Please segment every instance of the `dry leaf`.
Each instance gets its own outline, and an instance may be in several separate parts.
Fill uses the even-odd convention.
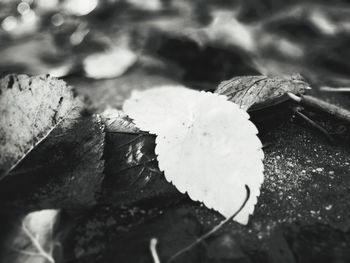
[[[180,86],[165,86],[142,92],[135,92],[130,99],[125,102],[124,110],[134,121],[137,126],[144,130],[157,134],[155,151],[158,159],[160,170],[164,171],[166,179],[174,184],[179,191],[183,193],[187,192],[191,199],[201,201],[209,208],[213,208],[226,217],[233,215],[239,208],[246,197],[245,185],[248,185],[251,191],[251,197],[244,208],[234,219],[238,222],[246,224],[253,210],[260,192],[260,187],[263,180],[263,152],[261,148],[261,143],[257,136],[257,129],[249,120],[249,115],[235,104],[227,101],[226,97],[211,93],[194,91]]]
[[[98,195],[103,178],[104,161],[102,157],[104,149],[104,128],[99,117],[94,115],[81,114],[79,109],[75,109],[65,120],[61,121],[53,131],[23,159],[19,165],[13,170],[9,174],[0,184],[0,210],[5,211],[16,209],[21,211],[29,209],[35,210],[53,208],[57,207],[71,209],[80,209],[92,206],[96,204]]]
[[[309,88],[309,84],[304,81],[300,75],[293,75],[289,78],[283,78],[277,77],[271,78],[264,76],[247,76],[235,77],[227,81],[224,81],[220,83],[215,92],[221,95],[226,95],[230,101],[238,104],[243,110],[256,110],[282,102],[288,99],[285,93],[290,92],[294,94],[302,94]]]
[[[53,255],[55,249],[60,246],[59,242],[55,239],[54,230],[54,226],[57,220],[59,214],[59,210],[49,209],[51,210],[44,210],[32,212],[28,214],[22,219],[21,224],[12,235],[11,234],[7,241],[8,250],[2,256],[2,262],[24,263],[22,262],[31,263],[54,263],[56,262]]]
[[[9,75],[0,80],[0,178],[2,178],[12,170],[25,156],[29,152],[53,130],[63,119],[67,118],[74,109],[81,106],[82,102],[75,98],[71,89],[63,81],[49,77],[29,77],[25,75]]]

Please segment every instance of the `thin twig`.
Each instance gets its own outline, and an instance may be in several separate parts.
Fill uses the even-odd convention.
[[[336,88],[332,87],[324,86],[320,88],[321,91],[332,92],[350,92],[350,87],[338,87]]]
[[[246,204],[249,199],[250,195],[250,190],[248,186],[246,185],[245,184],[246,192],[247,192],[246,197],[243,203],[236,213],[234,213],[231,217],[227,218],[221,222],[208,232],[202,236],[200,237],[194,242],[179,251],[172,256],[170,258],[167,262],[168,263],[172,262],[174,259],[192,249],[193,247],[202,242],[211,235],[217,231],[227,223],[231,221],[236,215],[240,213],[243,208],[244,208]]]
[[[156,238],[152,238],[150,241],[150,249],[151,253],[154,263],[160,263],[160,260],[158,255],[156,245],[157,247],[158,240]]]
[[[327,137],[330,141],[334,141],[333,137],[322,127],[318,124],[312,120],[307,116],[303,114],[300,110],[295,108],[296,109],[293,109],[295,113],[303,119],[313,127],[318,130]]]
[[[306,95],[304,96],[299,97],[294,94],[290,93],[287,93],[289,97],[293,100],[297,102],[314,108],[325,112],[343,121],[349,122],[350,124],[350,111],[330,103],[324,101],[314,97]]]
[[[288,92],[287,94],[289,97],[289,98],[298,103],[301,103],[302,100],[301,97],[298,96],[292,93]]]

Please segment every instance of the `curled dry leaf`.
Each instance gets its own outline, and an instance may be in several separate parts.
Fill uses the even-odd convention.
[[[21,221],[19,225],[9,237],[7,241],[7,248],[4,254],[2,252],[2,262],[7,262],[20,263],[24,262],[29,263],[55,263],[54,254],[54,250],[60,247],[60,244],[54,233],[54,227],[57,221],[59,213],[59,210],[50,209],[48,210],[44,210],[32,212],[26,215]]]
[[[208,208],[212,208],[218,211],[227,218],[234,214],[240,207],[246,197],[246,189],[244,185],[248,185],[251,191],[251,196],[243,210],[235,217],[236,221],[244,224],[248,223],[249,216],[253,211],[260,192],[260,187],[263,181],[263,154],[261,142],[256,135],[258,131],[254,125],[249,120],[249,115],[235,104],[227,101],[227,97],[211,93],[194,91],[180,86],[165,86],[142,92],[134,93],[130,99],[125,102],[124,110],[134,121],[139,128],[157,134],[155,151],[158,159],[160,170],[164,171],[166,179],[174,184],[179,191],[183,193],[187,192],[191,199],[203,202]]]
[[[257,110],[288,100],[287,92],[290,92],[294,94],[302,94],[309,88],[309,84],[304,81],[300,75],[296,74],[288,78],[275,77],[271,78],[264,76],[247,76],[235,77],[229,80],[220,83],[215,92],[221,95],[226,95],[230,101],[238,104],[243,110]]]
[[[105,166],[105,175],[104,186],[105,194],[102,199],[106,201],[110,200],[114,204],[123,204],[135,202],[144,199],[150,199],[156,196],[176,193],[175,189],[167,183],[158,167],[157,159],[154,152],[155,146],[155,136],[139,129],[126,114],[121,111],[113,109],[108,109],[101,114],[102,119],[106,127],[106,146],[104,156],[106,161]]]
[[[0,82],[0,179],[6,175],[40,142],[63,120],[68,117],[75,108],[81,107],[82,103],[80,100],[76,99],[70,87],[60,80],[46,76],[36,77],[31,77],[24,75],[6,75]]]

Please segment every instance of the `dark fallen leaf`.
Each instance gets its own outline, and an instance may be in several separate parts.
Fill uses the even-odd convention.
[[[59,237],[58,233],[55,233],[55,226],[58,220],[60,210],[48,209],[50,210],[44,210],[32,212],[26,215],[22,218],[14,222],[15,226],[11,234],[6,239],[6,245],[2,250],[1,257],[0,255],[1,262],[7,262],[20,263],[24,262],[29,263],[56,263],[60,262],[56,259],[60,257],[61,245],[59,241]]]
[[[112,202],[118,204],[132,203],[144,199],[149,199],[157,195],[177,193],[177,190],[169,183],[165,179],[163,173],[159,170],[156,156],[154,152],[155,146],[155,135],[139,130],[125,114],[117,110],[107,110],[101,115],[106,127],[106,146],[104,155],[106,162],[105,166],[104,195],[103,200]]]
[[[226,95],[230,101],[234,102],[240,105],[242,109],[253,111],[268,107],[284,101],[288,99],[285,93],[290,92],[294,94],[303,94],[309,86],[299,75],[293,75],[289,78],[271,77],[262,76],[249,76],[235,77],[229,80],[220,83],[215,92],[222,95]]]
[[[30,77],[26,75],[6,75],[0,82],[0,113],[1,117],[0,122],[0,179],[7,175],[27,154],[51,132],[61,121],[70,116],[71,112],[77,108],[82,108],[82,101],[76,98],[71,89],[62,81],[48,76]]]
[[[29,209],[66,208],[84,208],[95,204],[97,196],[103,177],[104,162],[102,159],[104,144],[104,139],[103,126],[98,116],[90,115],[82,116],[79,110],[77,109],[71,113],[70,117],[61,121],[45,140],[44,140],[28,154],[18,167],[11,172],[0,184],[0,206],[3,212],[15,209]]]

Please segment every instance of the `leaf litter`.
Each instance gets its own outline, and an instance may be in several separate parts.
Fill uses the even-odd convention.
[[[282,26],[283,27],[279,27],[282,29],[283,33],[287,32],[287,34],[291,34],[289,33],[293,32],[290,28],[291,26],[287,24],[287,29],[286,26],[283,26],[285,23],[286,25],[285,21],[279,21],[278,22],[282,23]],[[248,17],[248,12],[249,14],[250,16],[252,12],[250,12],[248,11],[253,11],[253,12],[254,13],[259,13],[258,15],[260,15],[265,12],[264,11],[260,12],[255,12],[256,10],[256,6],[253,5],[253,8],[254,10],[245,10],[244,5],[243,6],[243,15],[246,14],[247,14]],[[316,170],[316,171],[320,170],[319,167],[319,165],[313,165],[313,169],[311,170]],[[322,52],[324,51],[328,51],[324,49],[324,46],[321,51],[321,53],[324,53],[325,55],[325,56],[330,53],[328,52]],[[262,28],[263,30],[261,31],[260,29],[260,32],[264,32],[264,34],[269,33],[266,29]],[[280,17],[282,15],[283,18],[282,19],[287,16],[283,16],[283,14],[285,14],[285,10],[284,9],[282,13],[281,11]],[[262,63],[263,67],[265,67],[269,68],[270,67],[266,66],[266,63]],[[288,133],[284,135],[288,137],[288,135],[291,136],[293,136],[293,134],[289,134]],[[314,65],[315,63],[311,61],[315,61],[316,60],[310,59],[309,60],[310,63],[310,60]],[[283,159],[284,156],[282,155],[278,155],[282,158],[280,159]],[[325,78],[329,78],[329,74],[323,74],[328,76]],[[298,23],[297,22],[298,26],[302,26],[302,24]],[[269,6],[265,11],[271,9]],[[276,20],[276,17],[274,16],[271,18]],[[329,6],[326,6],[326,10],[328,8],[329,10]],[[334,43],[338,43],[338,41],[333,41]],[[287,166],[291,169],[292,169],[292,166]],[[183,15],[183,12],[180,12],[181,15]],[[283,164],[282,160],[281,163],[279,164],[283,165]],[[339,172],[335,171],[335,175],[336,174]],[[263,20],[262,23],[267,22]],[[318,54],[320,51],[319,49],[317,52]],[[338,34],[336,37],[340,38],[339,37]],[[283,140],[281,140],[281,143],[283,143]],[[286,155],[288,155],[288,152],[286,152]],[[304,236],[300,235],[303,236],[300,238],[304,238]],[[331,59],[332,61],[330,62],[335,62]],[[335,169],[332,169],[333,173],[334,172],[333,170]],[[317,8],[320,6],[316,6]],[[338,21],[340,24],[341,22],[340,20],[340,22]],[[257,10],[259,11],[261,11],[262,10]],[[270,19],[269,17],[267,20]],[[326,238],[328,239],[327,235]],[[292,20],[294,21],[293,23],[296,21]],[[278,31],[277,34],[279,34]],[[303,40],[304,39],[300,40],[303,41]],[[320,76],[321,78],[323,77],[321,76]],[[329,207],[329,205],[326,206]],[[281,20],[281,18],[279,19],[280,20]],[[295,164],[290,164],[293,165]],[[254,14],[252,15],[254,16]],[[308,14],[307,16],[309,16]],[[309,32],[308,30],[307,32]],[[275,33],[274,31],[273,33]],[[259,43],[258,41],[257,43]],[[257,46],[259,46],[258,44]],[[245,11],[247,12],[244,12]],[[302,14],[303,16],[303,13]],[[266,48],[265,49],[266,51]],[[306,62],[306,59],[305,60]],[[293,61],[294,63],[294,60]],[[323,170],[323,167],[322,168]]]
[[[270,225],[272,224],[267,224],[266,230],[265,230],[263,226],[266,223],[258,223],[254,221],[253,221],[251,227],[250,225],[249,229],[253,229],[258,231],[258,235],[259,239],[262,238],[268,238],[269,233],[265,233],[265,231],[269,231],[267,228],[270,227],[274,227]],[[305,216],[309,217],[310,215],[313,220],[321,220],[320,217],[320,212],[316,209],[312,209],[307,211],[308,213],[300,215],[299,217],[299,214],[296,218],[302,218]],[[327,172],[327,168],[326,170],[322,165],[318,164],[317,165],[316,165],[309,171],[313,172],[313,170],[318,173],[323,173],[324,171]],[[346,164],[348,162],[344,162],[344,163],[342,167],[344,167],[339,170],[333,168],[333,169],[329,171],[332,172],[331,176],[333,176],[335,172],[336,176],[338,172],[347,169]],[[337,205],[332,204],[328,204],[326,205],[325,206],[325,211],[331,211],[333,215],[333,209],[340,209],[336,207]],[[110,121],[113,123],[111,120],[115,117],[116,119],[120,119],[119,114],[110,114]],[[268,209],[267,215],[270,216],[269,211],[273,211],[274,209],[275,208],[263,206],[265,207],[261,209],[259,205],[259,209],[267,210],[265,209],[270,208],[272,209]],[[289,165],[287,162],[288,166],[288,169],[292,169],[297,166],[293,163],[291,161]],[[261,217],[261,211],[259,212],[253,216],[253,218],[260,217]],[[333,226],[334,224],[334,219],[335,221],[340,220],[337,218],[336,220],[332,217],[330,215],[330,221],[333,222]],[[286,222],[286,220],[289,222],[288,220],[295,220],[295,216],[291,218],[293,219],[284,219],[280,222]],[[124,125],[122,121],[119,125],[117,121],[117,126],[125,127],[126,126],[128,125]],[[280,186],[285,185],[285,183],[283,179],[281,179]],[[287,185],[293,185],[293,178],[291,178],[290,182],[292,182]],[[130,124],[130,120],[125,119],[127,120],[125,121],[129,126]],[[135,147],[135,152],[139,152],[140,151],[136,149],[140,149],[139,147]],[[348,224],[347,223],[343,221],[344,222],[340,225],[346,226]],[[129,128],[124,128],[124,133],[126,130],[126,134]],[[270,199],[266,200],[261,201],[263,202],[267,201],[266,202],[268,203]],[[263,193],[264,198],[266,197],[266,193]],[[283,163],[280,163],[281,167],[283,167]],[[299,187],[304,187],[305,185],[303,184]],[[277,210],[280,211],[279,208],[275,209],[277,213]],[[288,134],[283,137],[288,137]],[[278,156],[280,156],[280,160],[282,159],[281,155]],[[238,238],[239,240],[243,240],[239,237]],[[281,144],[284,142],[282,141],[279,143]],[[279,174],[281,172],[275,171]],[[267,182],[268,185],[271,182]],[[324,170],[319,169],[320,167]],[[136,128],[135,131],[138,132]],[[270,159],[270,156],[267,157]],[[281,200],[283,201],[282,204],[285,200]],[[307,177],[303,177],[305,178],[307,179]],[[284,191],[286,190],[282,190],[282,192]],[[108,124],[111,125],[113,125],[112,124]],[[113,134],[113,132],[110,133]],[[149,136],[152,137],[152,136],[153,135]],[[278,199],[278,198],[279,197],[275,198]],[[293,209],[290,210],[293,211]],[[275,213],[274,216],[276,216]],[[243,245],[246,246],[246,244]],[[153,146],[154,148],[154,143]],[[288,175],[290,174],[289,172]],[[277,194],[280,192],[276,193]],[[316,199],[318,198],[317,196]]]

